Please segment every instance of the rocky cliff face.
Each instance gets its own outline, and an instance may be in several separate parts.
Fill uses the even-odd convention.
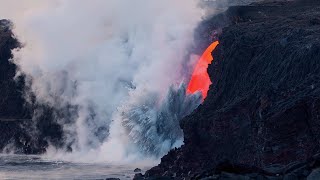
[[[224,27],[218,37],[220,44],[213,54],[214,62],[208,69],[212,82],[207,99],[197,110],[181,122],[181,126],[184,132],[185,144],[181,148],[173,150],[163,157],[160,165],[151,169],[146,173],[146,177],[163,176],[182,178],[200,178],[209,177],[217,179],[230,178],[239,178],[243,175],[251,174],[251,179],[260,176],[264,178],[305,178],[315,169],[319,166],[318,160],[320,132],[320,12],[320,2],[314,1],[300,1],[270,2],[250,5],[247,6],[232,7],[226,12],[211,19],[206,22],[206,27],[203,32],[213,32],[220,27]],[[219,18],[225,23],[217,23]],[[207,38],[209,33],[203,33]]]
[[[0,130],[1,134],[0,143],[0,151],[12,151],[18,153],[24,153],[31,154],[44,152],[49,142],[50,142],[57,146],[61,144],[62,134],[61,127],[52,119],[53,112],[51,109],[45,106],[36,104],[32,102],[26,102],[24,97],[25,85],[24,77],[15,78],[17,67],[9,61],[12,57],[11,50],[20,46],[18,42],[13,36],[11,29],[11,23],[6,20],[0,20]],[[40,111],[46,112],[37,117],[32,115]]]
[[[23,105],[23,99],[22,95],[24,83],[22,77],[15,83],[14,79],[16,72],[16,66],[9,61],[11,57],[11,49],[18,47],[18,41],[12,38],[12,34],[10,30],[10,23],[4,20],[0,20],[0,61],[0,85],[1,89],[0,104],[0,117],[5,118],[10,118],[17,117],[21,119],[30,119],[28,111]]]

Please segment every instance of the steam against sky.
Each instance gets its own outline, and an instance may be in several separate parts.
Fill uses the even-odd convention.
[[[25,73],[30,81],[31,92],[36,95],[38,103],[45,104],[62,111],[68,111],[65,116],[57,117],[57,121],[63,126],[66,137],[66,144],[72,144],[73,154],[67,154],[62,150],[57,151],[52,147],[48,152],[64,158],[77,159],[80,155],[82,160],[118,162],[137,159],[144,155],[160,157],[171,148],[181,145],[183,137],[178,122],[181,118],[191,112],[201,102],[200,94],[185,95],[185,86],[180,83],[187,83],[188,78],[182,69],[189,59],[188,54],[188,49],[193,43],[193,31],[201,19],[203,13],[196,0],[163,0],[159,1],[139,0],[134,1],[124,0],[0,0],[1,4],[7,5],[0,7],[0,17],[11,19],[14,24],[14,33],[23,44],[23,48],[15,50],[13,62],[17,64],[19,68],[17,75]]]

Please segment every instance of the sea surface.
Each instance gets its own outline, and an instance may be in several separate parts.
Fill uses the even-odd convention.
[[[39,156],[21,155],[14,155],[0,154],[0,180],[15,180],[19,179],[42,180],[64,180],[75,179],[79,180],[86,179],[91,180],[111,178],[128,179],[132,179],[135,173],[133,167],[119,166],[111,166],[107,164],[99,163],[101,164],[80,163],[76,163],[60,161],[55,161],[49,160]]]

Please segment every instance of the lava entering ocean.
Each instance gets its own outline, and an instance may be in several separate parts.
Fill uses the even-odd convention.
[[[187,93],[191,94],[196,92],[197,91],[201,91],[203,100],[207,97],[207,93],[211,84],[211,82],[209,76],[207,72],[208,65],[213,61],[213,58],[211,54],[212,52],[216,47],[219,43],[218,41],[215,41],[206,49],[198,61],[193,72],[192,76],[187,89]]]

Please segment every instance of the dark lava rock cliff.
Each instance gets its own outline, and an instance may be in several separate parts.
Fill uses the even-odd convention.
[[[12,57],[11,50],[20,46],[19,42],[14,38],[11,29],[11,23],[6,20],[0,20],[0,131],[1,135],[0,142],[0,151],[8,151],[18,153],[32,154],[39,153],[43,153],[48,145],[49,142],[57,146],[61,145],[62,133],[61,127],[56,123],[55,123],[52,117],[53,112],[50,108],[30,102],[26,102],[24,97],[26,88],[24,78],[23,76],[15,78],[17,68],[15,64],[11,63],[10,60]],[[38,113],[34,110],[45,112],[36,118],[32,118],[34,113]]]
[[[248,6],[230,7],[228,11],[206,21],[202,35],[207,37],[221,27],[221,33],[217,37],[221,43],[213,53],[214,61],[208,69],[212,82],[207,99],[195,112],[182,120],[181,125],[185,135],[184,145],[180,148],[171,151],[163,157],[160,164],[147,172],[144,178],[161,176],[192,179],[279,179],[311,179],[316,177],[320,163],[319,159],[320,119],[320,2],[316,1],[278,2],[269,1]]]

